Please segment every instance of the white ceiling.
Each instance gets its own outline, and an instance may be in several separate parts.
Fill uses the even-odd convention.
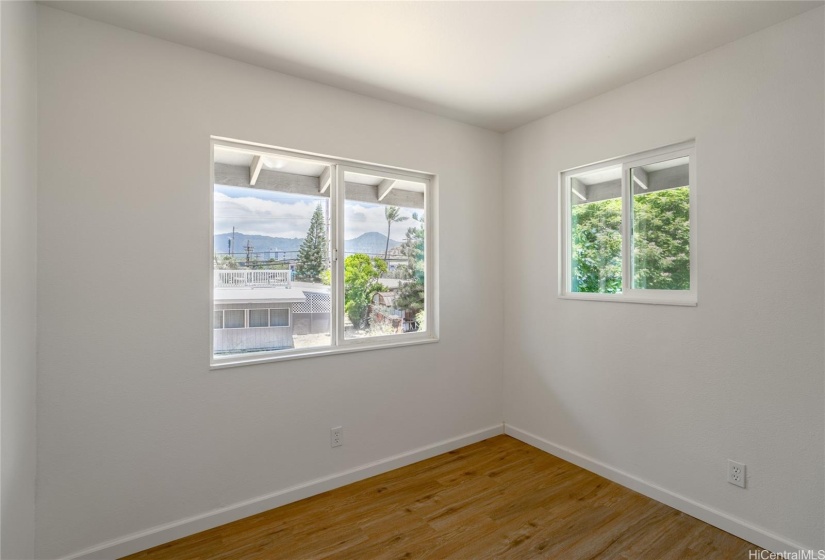
[[[678,1],[640,2],[236,2],[55,1],[46,5],[249,63],[496,130],[505,131],[690,58],[818,6],[823,2]]]

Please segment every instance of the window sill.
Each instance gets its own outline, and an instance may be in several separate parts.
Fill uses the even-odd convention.
[[[567,293],[557,295],[561,299],[587,301],[645,304],[693,307],[699,306],[695,294],[689,294],[682,296],[665,295],[647,296],[639,296],[619,294],[602,294],[580,293]]]
[[[243,358],[236,354],[228,356],[224,359],[212,359],[209,370],[214,370],[283,361],[356,352],[395,348],[439,342],[438,336],[430,336],[423,334],[419,337],[412,337],[397,341],[377,340],[362,339],[348,342],[342,346],[334,347],[323,347],[302,349],[287,351],[277,351],[270,353],[261,352],[253,358]]]

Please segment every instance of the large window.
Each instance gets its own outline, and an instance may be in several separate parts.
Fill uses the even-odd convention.
[[[432,175],[220,140],[213,140],[213,164],[212,337],[212,364],[218,366],[432,341],[437,340],[437,311],[434,298],[435,272],[434,235],[435,179]]]
[[[560,295],[565,298],[693,305],[697,302],[696,232],[695,205],[696,195],[694,146],[691,142],[565,171],[561,175],[561,244]]]

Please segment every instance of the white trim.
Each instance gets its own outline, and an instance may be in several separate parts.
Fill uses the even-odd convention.
[[[398,335],[390,342],[382,341],[385,337],[377,337],[357,339],[355,344],[342,345],[337,347],[325,346],[287,350],[280,350],[269,352],[255,352],[253,357],[241,360],[246,355],[242,354],[232,354],[223,359],[219,356],[215,356],[209,370],[213,370],[305,358],[315,356],[323,356],[354,352],[387,349],[440,342],[439,339],[430,333],[423,333],[407,333],[403,335]]]
[[[330,186],[331,182],[332,170],[332,166],[325,166],[323,171],[319,178],[319,191],[322,195]]]
[[[435,340],[439,340],[440,332],[439,247],[439,207],[438,200],[439,192],[439,178],[436,174],[429,181],[428,186],[425,190],[425,208],[426,212],[425,239],[425,291],[426,327],[424,334]]]
[[[330,167],[330,196],[327,208],[329,223],[330,247],[331,252],[330,259],[330,344],[329,349],[338,349],[340,338],[338,328],[343,329],[343,312],[339,314],[336,310],[336,301],[344,302],[344,292],[341,286],[339,291],[339,284],[343,286],[343,264],[339,265],[339,261],[343,262],[339,254],[339,244],[343,244],[343,232],[342,228],[343,212],[340,208],[340,200],[343,182],[343,176],[339,174],[339,165],[335,164]]]
[[[345,290],[344,283],[345,261],[346,255],[344,245],[345,234],[344,229],[345,205],[345,184],[344,165],[335,165],[336,171],[336,188],[334,192],[334,203],[330,206],[335,210],[330,212],[335,216],[335,232],[333,236],[333,246],[336,257],[332,274],[332,282],[331,313],[335,317],[334,329],[331,328],[331,335],[334,330],[332,346],[338,350],[344,338],[344,322]],[[337,308],[340,304],[340,314]]]
[[[763,548],[777,553],[792,552],[803,550],[816,550],[818,547],[800,545],[760,527],[654,484],[566,447],[553,443],[534,434],[505,423],[504,433],[538,449],[546,452],[662,503]]]
[[[63,557],[62,560],[80,560],[107,559],[125,556],[306,498],[494,437],[503,433],[680,511],[777,554],[817,549],[811,546],[804,546],[733,516],[656,485],[566,447],[552,442],[509,424],[504,423],[479,430],[362,465],[351,469],[313,480],[262,496],[138,532],[102,543]]]
[[[264,160],[262,156],[257,155],[252,157],[252,161],[250,165],[250,175],[249,184],[254,187],[256,183],[262,169]]]
[[[698,259],[697,180],[695,139],[639,153],[614,158],[561,171],[558,178],[559,200],[559,232],[558,297],[562,299],[686,306],[698,306]],[[633,200],[630,177],[632,168],[679,157],[689,157],[689,162],[690,286],[690,290],[668,290],[636,289],[632,288],[632,224]],[[621,166],[622,223],[621,227],[622,293],[609,294],[573,292],[570,266],[572,251],[572,233],[570,225],[571,195],[583,196],[573,190],[573,183],[579,177],[595,171]]]
[[[442,454],[504,433],[503,425],[497,424],[492,426],[365,464],[351,469],[295,485],[272,493],[152,528],[93,546],[65,557],[61,560],[85,560],[118,558],[131,554],[278,507]]]
[[[274,146],[217,136],[211,136],[212,146],[218,145],[226,149],[251,154],[259,154],[267,156],[274,155],[284,159],[302,160],[330,166],[340,164],[364,169],[373,175],[377,172],[384,177],[388,174],[397,175],[403,180],[431,179],[434,175],[428,172],[384,165],[365,161],[324,155],[306,151]]]
[[[382,201],[392,190],[397,182],[396,180],[388,179],[384,179],[378,187],[378,202]]]
[[[651,304],[696,307],[698,304],[695,298],[687,297],[682,298],[676,297],[676,295],[665,290],[649,290],[657,294],[648,294],[644,297],[635,297],[631,296],[619,297],[623,294],[580,293],[576,292],[565,293],[557,295],[561,299],[572,300],[623,303]],[[635,290],[638,292],[643,290]]]
[[[627,162],[623,162],[621,170],[621,234],[622,288],[622,296],[627,297],[629,290],[632,286],[633,276],[633,256],[632,251],[633,231],[632,218],[633,204],[632,185],[628,181],[629,168]]]

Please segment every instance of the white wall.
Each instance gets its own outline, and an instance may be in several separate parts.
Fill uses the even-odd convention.
[[[521,271],[509,276],[505,300],[505,422],[510,426],[730,516],[787,541],[818,549],[825,548],[823,425],[823,184],[823,130],[823,8],[818,9],[509,133],[505,137],[505,217],[507,269]],[[557,298],[558,174],[563,169],[690,139],[696,137],[699,240],[699,307],[693,308],[561,300]],[[749,488],[742,490],[725,482],[727,458],[747,463]]]
[[[39,324],[37,556],[49,559],[130,534],[495,425],[501,423],[502,320],[502,274],[490,257],[501,254],[501,135],[272,72],[91,21],[40,6],[39,35]],[[217,135],[434,172],[440,175],[441,246],[441,309],[441,340],[438,344],[209,371],[209,228],[209,135]],[[328,441],[330,426],[344,425],[346,445],[331,451]],[[186,249],[174,253],[155,251],[159,238]]]
[[[39,10],[38,389],[38,558],[52,558],[256,497],[494,425],[504,419],[512,427],[748,524],[765,535],[811,548],[825,548],[823,365],[825,244],[823,50],[822,8],[512,132],[505,136],[503,166],[501,135],[167,43],[40,6]],[[213,134],[435,172],[441,179],[442,339],[439,344],[214,371],[208,370],[209,135]],[[557,174],[562,169],[696,137],[698,154],[700,303],[697,309],[557,300]],[[16,392],[25,399],[7,408],[8,340],[33,344],[29,331],[7,333],[6,316],[30,321],[32,283],[21,285],[8,309],[8,212],[21,228],[33,226],[33,177],[18,170],[20,202],[10,209],[6,190],[6,67],[4,54],[2,237],[3,506],[6,510],[7,413],[17,411],[20,457],[32,459],[33,424],[25,415],[31,387]],[[749,465],[749,489],[741,490],[724,482],[727,457]],[[173,255],[152,250],[159,237],[193,249]],[[343,424],[346,446],[329,450],[328,429]],[[19,253],[15,265],[34,277],[31,253]],[[21,501],[34,491],[28,468]],[[34,136],[21,125],[19,135],[33,146]],[[5,53],[7,2],[2,4]],[[32,352],[13,353],[24,364]],[[163,286],[152,282],[165,269]]]
[[[0,105],[0,337],[2,344],[0,351],[0,423],[2,427],[0,455],[2,510],[0,514],[0,556],[5,559],[30,558],[34,555],[35,496],[36,285],[37,99],[36,6],[27,2],[0,2],[0,82],[2,86]]]

